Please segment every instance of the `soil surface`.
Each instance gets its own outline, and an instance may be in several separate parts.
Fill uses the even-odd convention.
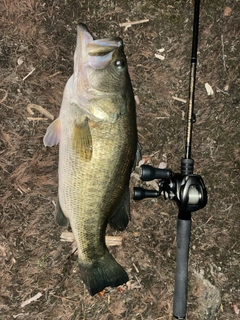
[[[76,255],[72,254],[71,243],[59,241],[63,229],[56,225],[53,214],[57,193],[58,147],[44,148],[42,139],[51,120],[35,109],[27,110],[29,104],[41,105],[56,118],[59,112],[64,86],[72,74],[77,22],[84,22],[96,38],[119,36],[123,39],[135,95],[138,101],[137,112],[139,139],[142,146],[143,162],[156,166],[165,165],[175,172],[179,172],[181,159],[184,155],[186,122],[191,52],[193,9],[193,1],[176,0],[120,1],[84,1],[1,0],[0,5],[1,18],[0,23],[0,111],[0,279],[0,319],[57,319],[61,320],[94,319],[105,320],[124,319],[149,320],[172,319],[172,312],[176,251],[176,226],[178,209],[175,203],[160,197],[153,200],[131,201],[131,221],[125,232],[106,231],[110,235],[122,235],[122,245],[109,248],[114,256],[129,274],[130,281],[120,288],[107,288],[103,296],[90,297],[79,276]],[[240,80],[239,76],[240,28],[239,22],[240,0],[214,0],[201,2],[197,77],[195,97],[196,122],[193,129],[192,157],[195,161],[195,172],[203,177],[208,191],[208,205],[192,215],[192,229],[189,266],[188,319],[229,320],[240,318],[240,248],[240,207],[239,184],[240,162]],[[136,169],[131,179],[131,187],[142,185]],[[121,27],[119,23],[149,19],[150,21],[131,25],[127,28]],[[211,87],[214,94],[208,95],[205,86],[207,82]],[[149,188],[156,186],[156,182],[150,184]]]

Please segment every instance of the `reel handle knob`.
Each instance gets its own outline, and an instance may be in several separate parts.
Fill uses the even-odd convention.
[[[172,173],[172,171],[168,169],[165,169],[155,168],[149,165],[142,165],[140,168],[139,175],[140,173],[140,179],[143,181],[150,181],[156,179],[162,179],[164,180],[170,177]]]
[[[135,200],[141,200],[145,198],[155,198],[159,196],[160,194],[160,192],[155,190],[149,190],[139,187],[134,187],[133,198]]]

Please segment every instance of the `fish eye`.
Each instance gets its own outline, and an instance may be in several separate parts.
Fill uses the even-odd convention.
[[[125,61],[121,59],[122,60],[116,60],[115,62],[115,66],[119,69],[123,69],[125,66]]]

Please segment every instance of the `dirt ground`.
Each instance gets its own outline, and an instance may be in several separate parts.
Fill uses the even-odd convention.
[[[144,159],[155,166],[163,162],[175,172],[179,172],[181,159],[184,155],[184,144],[188,93],[193,13],[193,1],[175,0],[115,1],[1,0],[0,5],[0,105],[1,109],[0,126],[0,284],[0,319],[112,320],[116,319],[147,320],[171,319],[175,268],[177,207],[174,203],[161,198],[136,202],[131,201],[131,221],[125,232],[118,233],[108,229],[108,235],[122,235],[123,244],[109,249],[129,274],[130,281],[120,289],[107,288],[103,297],[90,297],[78,275],[77,256],[71,254],[71,243],[61,242],[60,237],[63,229],[56,225],[53,216],[54,206],[57,196],[58,147],[44,148],[42,139],[51,120],[34,109],[31,115],[26,108],[29,103],[41,105],[57,118],[65,84],[72,73],[77,23],[84,22],[96,38],[117,35],[123,38],[135,95],[140,99],[137,108],[139,139],[142,145]],[[239,22],[240,8],[239,0],[202,1],[201,8],[197,79],[195,101],[195,110],[197,121],[194,126],[192,156],[195,161],[195,172],[203,176],[208,192],[209,199],[207,207],[193,214],[189,269],[188,319],[223,320],[240,319],[240,297],[239,271],[240,255],[239,223],[240,211],[239,183],[240,161],[240,80],[239,76],[240,28]],[[128,28],[120,27],[121,22],[149,19],[147,23],[139,23]],[[141,183],[135,173],[131,180],[131,188]],[[211,85],[214,93],[208,96],[204,83]]]

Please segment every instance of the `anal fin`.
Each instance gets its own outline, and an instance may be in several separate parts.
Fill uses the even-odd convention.
[[[130,219],[130,196],[129,187],[128,185],[125,189],[124,193],[121,200],[118,205],[115,211],[110,218],[108,222],[109,222],[110,226],[116,230],[120,230],[120,231],[124,230],[127,226]]]
[[[138,141],[137,143],[137,147],[136,154],[133,167],[132,166],[132,171],[134,171],[136,166],[137,166],[142,157],[141,153],[142,147],[140,143]]]
[[[58,199],[56,204],[55,213],[55,220],[59,226],[65,227],[63,226],[68,226],[69,222],[68,218],[65,216],[61,208],[59,201],[59,199]]]

